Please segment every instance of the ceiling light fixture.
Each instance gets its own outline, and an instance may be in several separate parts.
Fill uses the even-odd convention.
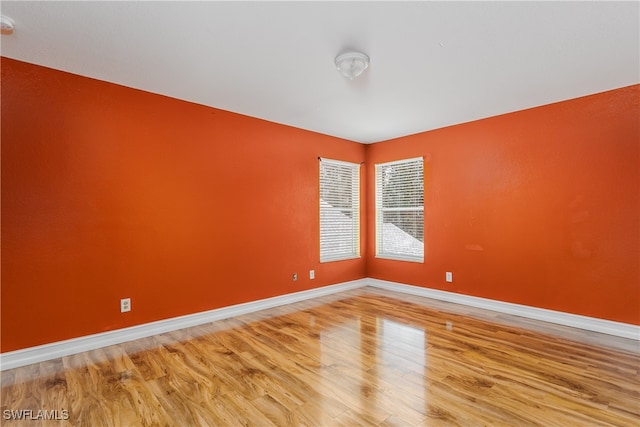
[[[0,15],[0,33],[3,35],[9,35],[13,34],[14,30],[14,24],[12,20],[8,17],[4,15]]]
[[[368,68],[370,60],[366,54],[358,52],[348,52],[335,57],[335,63],[336,67],[339,72],[346,77],[352,80],[360,75]]]

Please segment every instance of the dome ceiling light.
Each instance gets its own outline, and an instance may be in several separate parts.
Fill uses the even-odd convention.
[[[13,34],[14,30],[14,24],[12,20],[8,17],[4,15],[0,15],[0,31],[2,35],[9,35]]]
[[[340,55],[335,58],[335,64],[338,71],[343,75],[349,79],[352,80],[362,74],[368,67],[370,62],[370,58],[366,54],[358,52],[348,52]]]

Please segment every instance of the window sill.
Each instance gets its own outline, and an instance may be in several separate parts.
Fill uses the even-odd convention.
[[[397,261],[401,261],[419,263],[424,263],[424,258],[422,257],[405,257],[397,255],[385,254],[379,254],[375,256],[375,258],[380,259],[384,259]]]
[[[362,257],[360,256],[347,256],[349,257],[332,258],[322,259],[321,258],[320,263],[326,263],[339,261],[343,261],[355,259],[359,259]]]

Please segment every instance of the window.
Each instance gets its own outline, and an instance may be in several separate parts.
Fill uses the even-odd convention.
[[[423,262],[424,258],[424,189],[423,158],[415,158],[405,160],[375,165],[376,183],[376,256],[380,258],[386,258],[419,262]]]
[[[320,261],[324,262],[355,258],[360,257],[360,214],[359,209],[360,165],[351,163],[325,159],[320,159]]]

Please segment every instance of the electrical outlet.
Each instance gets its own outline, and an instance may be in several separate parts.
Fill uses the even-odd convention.
[[[124,298],[126,299],[121,299],[120,304],[121,311],[122,313],[131,311],[131,299],[129,298]]]
[[[292,275],[293,281],[297,281],[297,273],[293,273],[293,277]]]
[[[452,272],[446,272],[445,278],[446,280],[446,282],[453,282],[453,277]]]
[[[310,270],[309,274],[309,278],[312,280],[315,279],[315,272],[314,270]]]

